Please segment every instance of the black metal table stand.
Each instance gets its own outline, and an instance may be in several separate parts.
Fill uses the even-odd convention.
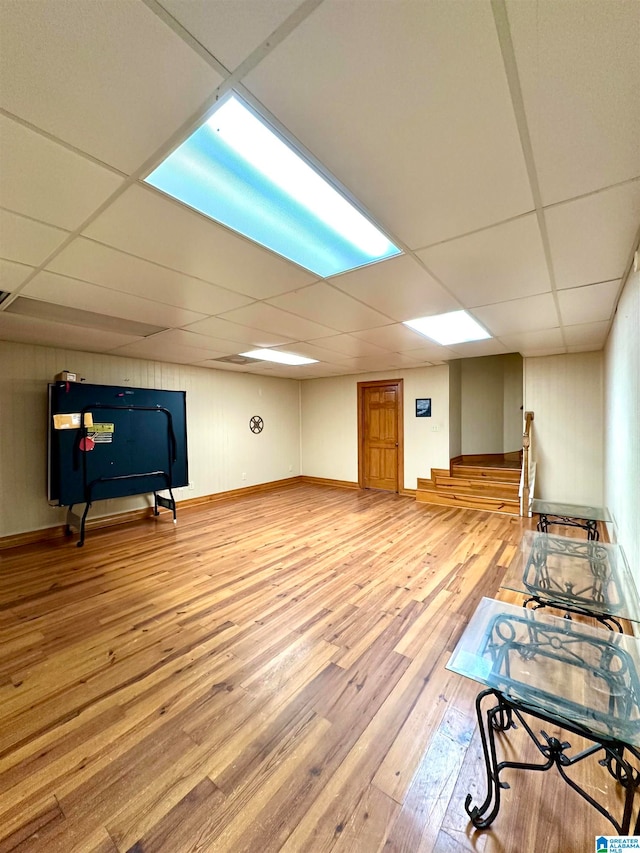
[[[587,539],[591,541],[598,541],[600,538],[596,520],[588,519],[581,521],[573,517],[560,515],[549,513],[540,512],[537,527],[538,532],[548,533],[548,528],[549,524],[559,525],[579,528],[587,531]],[[550,517],[554,520],[549,521]]]
[[[93,502],[93,489],[100,484],[122,481],[134,481],[138,479],[146,479],[151,477],[164,479],[166,483],[166,489],[171,497],[166,498],[154,492],[154,516],[159,516],[159,506],[172,511],[174,525],[177,521],[176,504],[171,485],[170,474],[164,471],[147,472],[110,477],[100,477],[85,486],[86,502],[85,507],[81,517],[73,511],[73,504],[68,508],[65,531],[67,535],[71,535],[71,528],[75,527],[81,535],[76,545],[81,548],[85,540],[85,529],[87,516]]]
[[[619,588],[619,580],[612,557],[609,552],[611,546],[592,539],[586,541],[578,539],[553,536],[544,532],[534,534],[522,577],[522,590],[529,594],[522,606],[526,608],[531,604],[533,609],[551,607],[564,610],[566,619],[572,619],[571,614],[591,617],[607,628],[623,633],[622,624],[613,612],[621,609],[622,595]],[[573,575],[570,569],[563,566],[563,560],[573,566]],[[581,565],[581,574],[575,574],[576,565]]]
[[[530,595],[523,603],[523,608],[533,605],[531,609],[536,610],[542,608],[548,607],[560,609],[566,611],[563,618],[571,620],[571,614],[580,615],[590,617],[601,624],[609,630],[624,633],[621,622],[615,617],[611,615],[602,613],[595,613],[586,609],[582,609],[568,606],[565,602],[559,604],[551,600],[544,599],[536,595]]]
[[[581,726],[571,724],[564,719],[557,719],[537,709],[512,702],[497,689],[489,688],[477,695],[476,710],[481,737],[487,780],[487,795],[481,805],[472,805],[472,794],[467,795],[465,809],[475,827],[482,829],[489,827],[499,813],[502,791],[510,786],[499,777],[506,768],[545,772],[555,766],[567,784],[612,824],[619,835],[630,835],[635,790],[640,783],[640,774],[625,757],[625,751],[640,760],[640,753],[636,748],[615,739],[606,739],[593,734]],[[619,821],[608,810],[575,782],[566,772],[568,768],[602,751],[604,756],[598,761],[625,790],[623,813]],[[517,728],[519,724],[537,748],[543,760],[539,762],[498,761],[496,746],[496,734]],[[581,736],[591,742],[591,746],[571,756],[568,752],[572,744],[548,735],[543,729],[537,735],[525,718],[531,717]],[[633,834],[640,833],[640,810],[636,817]],[[495,700],[484,712],[483,707],[484,699]]]

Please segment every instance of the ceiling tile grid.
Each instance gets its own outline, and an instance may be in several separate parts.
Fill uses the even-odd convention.
[[[16,122],[0,115],[0,199],[3,206],[20,214],[73,231],[121,186],[124,177]]]
[[[47,270],[86,280],[112,290],[127,293],[182,308],[187,308],[208,315],[212,315],[251,303],[253,299],[154,263],[141,259],[79,236],[47,265]]]
[[[130,174],[142,165],[210,96],[223,79],[141,2],[49,2],[41,0],[26,3],[9,0],[0,4],[2,108],[99,160]]]
[[[0,290],[10,294],[0,305],[0,338],[272,376],[307,378],[386,370],[508,352],[535,355],[596,349],[604,346],[640,225],[640,111],[636,108],[640,82],[640,4],[621,0],[588,0],[588,14],[572,0],[505,1],[515,68],[503,59],[504,32],[490,1],[363,3],[359,0],[242,0],[132,0],[103,3],[6,0],[0,6]],[[143,184],[144,175],[208,116],[217,96],[233,86],[338,183],[404,253],[324,280]],[[402,321],[466,308],[495,337],[444,348],[403,326]],[[229,365],[215,359],[260,347],[274,347],[318,360],[301,368],[269,364]],[[515,81],[521,89],[522,105],[512,100]]]
[[[466,308],[470,308],[502,301],[506,292],[513,298],[530,296],[551,291],[551,284],[536,216],[532,214],[417,252],[418,256],[423,259],[428,268],[444,282]]]
[[[251,297],[262,299],[298,288],[315,280],[315,276],[178,203],[170,200],[156,191],[140,186],[132,186],[121,196],[84,231],[85,236],[145,259]]]
[[[394,2],[366,4],[325,0],[284,42],[245,77],[244,84],[340,180],[407,245],[417,248],[532,210],[533,204],[489,3]]]
[[[640,87],[640,3],[613,1],[538,0],[534,3],[508,0],[507,10],[543,202],[546,206],[640,176],[640,111],[637,104]]]

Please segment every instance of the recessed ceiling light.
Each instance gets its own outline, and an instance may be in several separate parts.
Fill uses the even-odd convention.
[[[464,310],[404,321],[405,325],[442,345],[448,345],[491,338],[490,334],[483,328]]]
[[[222,101],[210,118],[170,155],[144,180],[148,183],[219,222],[323,277],[332,275],[400,254],[400,250],[366,217],[259,116],[234,94]]]
[[[301,365],[317,363],[317,360],[279,351],[268,349],[259,349],[239,354],[245,357],[274,362],[289,365]]]

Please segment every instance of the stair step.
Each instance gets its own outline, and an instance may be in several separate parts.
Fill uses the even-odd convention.
[[[498,482],[493,480],[476,478],[461,478],[463,477],[438,474],[432,477],[432,481],[438,489],[448,492],[457,492],[465,494],[517,499],[519,490],[519,482]]]
[[[521,478],[521,471],[518,469],[481,466],[473,466],[454,464],[451,470],[452,476],[468,479],[490,480],[498,482],[519,483]]]
[[[432,488],[418,488],[416,492],[416,501],[426,503],[443,506],[450,506],[496,512],[513,515],[519,515],[519,500],[496,497],[450,492],[439,491],[436,486]]]

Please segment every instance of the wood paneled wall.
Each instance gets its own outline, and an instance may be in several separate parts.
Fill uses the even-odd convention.
[[[602,352],[585,353],[525,359],[525,410],[534,412],[533,436],[534,458],[537,463],[536,498],[582,504],[602,505],[604,500],[603,483],[603,411],[604,401]]]
[[[605,352],[605,500],[615,519],[615,536],[624,548],[640,590],[640,271],[629,278],[621,297]]]
[[[68,368],[91,383],[187,391],[188,442],[190,478],[194,488],[177,490],[176,499],[186,499],[300,475],[299,383],[295,380],[271,378],[225,371],[70,351],[0,341],[0,536],[54,526],[64,521],[64,510],[48,507],[46,497],[47,384],[59,372]],[[146,499],[138,497],[125,500],[97,502],[91,513],[92,517],[135,509],[145,505]],[[259,414],[266,424],[263,432],[255,436],[249,429],[249,418]]]

